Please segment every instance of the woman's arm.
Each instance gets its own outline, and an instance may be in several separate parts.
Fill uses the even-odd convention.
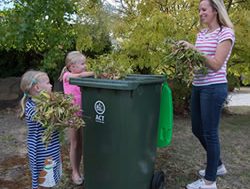
[[[205,55],[206,60],[205,64],[210,68],[215,71],[217,71],[221,68],[225,61],[230,51],[232,45],[232,41],[229,39],[226,40],[218,44],[215,55],[213,58]]]
[[[203,56],[207,59],[206,60],[205,64],[211,69],[215,71],[217,71],[221,68],[225,61],[230,51],[232,44],[232,40],[228,39],[227,39],[218,44],[214,57],[210,57],[206,55]],[[187,47],[187,48],[191,48],[199,52],[200,52],[195,46],[186,41],[180,41],[180,43],[181,43]]]

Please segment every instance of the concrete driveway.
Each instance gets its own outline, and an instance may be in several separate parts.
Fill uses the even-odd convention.
[[[227,102],[228,102],[225,107],[225,108],[229,113],[236,114],[249,114],[250,116],[250,87],[241,87],[240,89],[236,89],[235,91],[229,93]]]

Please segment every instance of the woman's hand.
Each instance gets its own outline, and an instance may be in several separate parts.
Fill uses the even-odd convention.
[[[210,57],[206,55],[203,55],[205,58],[206,59],[205,64],[211,69],[215,71],[218,71],[222,66],[226,59],[228,54],[229,54],[232,44],[232,41],[230,40],[226,40],[218,44],[215,55],[214,57]],[[182,45],[186,47],[187,49],[190,48],[199,52],[199,50],[195,48],[195,46],[186,41],[182,40],[181,40],[177,42],[178,45]]]
[[[179,40],[177,44],[180,45],[182,45],[186,47],[188,50],[190,48],[197,51],[197,50],[194,45],[184,40],[180,40],[180,42]]]

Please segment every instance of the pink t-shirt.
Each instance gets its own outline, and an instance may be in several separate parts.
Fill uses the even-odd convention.
[[[64,93],[67,94],[72,94],[74,98],[73,99],[73,103],[80,106],[81,108],[81,92],[80,87],[76,85],[71,85],[69,82],[69,78],[67,81],[68,75],[69,77],[70,72],[65,72],[63,76],[63,83]]]
[[[196,41],[195,46],[199,51],[207,55],[207,56],[214,57],[215,55],[218,44],[226,40],[230,39],[232,42],[232,46],[228,55],[225,61],[222,66],[218,71],[214,71],[214,70],[208,68],[208,74],[204,75],[198,71],[196,72],[194,77],[193,84],[195,86],[201,86],[215,84],[223,83],[227,83],[226,72],[227,67],[227,63],[231,54],[232,48],[234,44],[235,40],[235,37],[234,32],[231,28],[225,27],[221,27],[223,28],[218,28],[214,31],[210,33],[207,33],[208,29],[204,29],[202,30],[198,33]]]

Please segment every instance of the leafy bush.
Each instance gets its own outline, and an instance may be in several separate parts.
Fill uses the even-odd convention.
[[[240,78],[231,73],[230,72],[227,76],[228,84],[228,89],[229,91],[233,91],[235,88],[239,88],[240,86]]]
[[[172,91],[173,105],[174,110],[175,114],[185,114],[189,112],[190,112],[189,103],[190,105],[191,90],[191,86],[187,86],[187,84],[182,80],[178,79],[174,79],[172,80],[168,80],[169,87],[170,87]]]
[[[40,66],[40,62],[42,58],[41,56],[33,51],[24,52],[22,51],[18,51],[13,49],[8,51],[4,50],[0,51],[0,58],[1,56],[0,62],[0,66],[5,69],[0,69],[0,77],[5,78],[5,77],[16,76],[20,76],[28,69],[36,69]]]

